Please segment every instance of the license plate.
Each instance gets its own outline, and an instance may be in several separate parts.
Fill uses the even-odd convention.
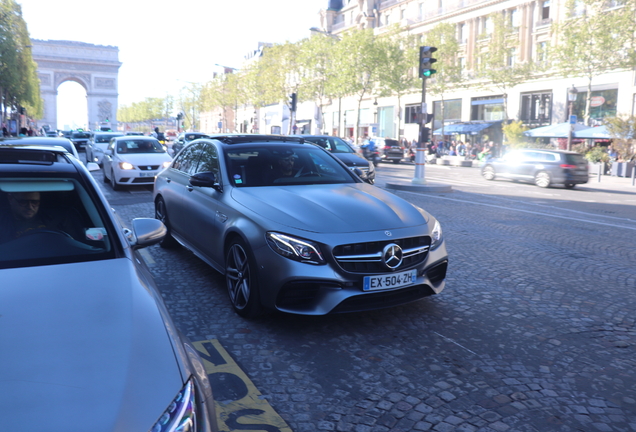
[[[142,172],[140,173],[140,177],[152,177],[156,176],[156,172],[152,171],[153,172]]]
[[[363,290],[366,291],[383,290],[412,285],[416,282],[417,274],[417,270],[404,271],[406,272],[388,274],[373,276],[366,276],[363,280]]]

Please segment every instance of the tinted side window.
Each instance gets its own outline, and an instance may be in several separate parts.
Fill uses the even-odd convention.
[[[173,163],[172,168],[183,172],[187,174],[191,175],[197,172],[197,167],[201,153],[201,144],[196,144],[187,147],[180,153]]]
[[[217,148],[211,144],[205,144],[202,146],[201,157],[196,172],[214,172],[217,181],[220,181],[220,174],[218,154]]]

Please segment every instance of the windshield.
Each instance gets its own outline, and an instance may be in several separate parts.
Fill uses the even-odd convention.
[[[341,139],[337,137],[307,137],[306,140],[313,143],[317,144],[329,151],[333,153],[354,153],[353,149],[345,142]]]
[[[98,208],[82,185],[73,178],[0,178],[0,254],[0,268],[24,267],[100,260],[115,257],[112,240],[111,229],[105,224]]]
[[[117,153],[123,154],[156,153],[165,153],[164,147],[156,140],[150,140],[146,139],[142,140],[138,139],[128,139],[124,140],[117,140]]]
[[[339,162],[319,147],[305,145],[305,146],[276,145],[259,146],[255,145],[228,149],[226,153],[226,162],[229,170],[228,176],[236,187],[321,184],[356,183],[355,179],[347,168],[343,167]]]
[[[108,134],[96,134],[94,139],[95,143],[109,143],[110,139],[114,137],[123,136],[123,134],[118,135]]]
[[[86,139],[90,138],[90,134],[89,133],[79,132],[75,132],[72,134],[72,138],[82,139]]]

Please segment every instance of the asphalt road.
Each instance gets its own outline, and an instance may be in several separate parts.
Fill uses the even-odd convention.
[[[442,224],[450,259],[446,289],[440,294],[405,306],[373,312],[317,317],[305,317],[274,313],[252,322],[234,315],[225,291],[223,278],[185,249],[164,250],[157,246],[148,248],[145,255],[177,326],[199,345],[208,365],[219,407],[222,430],[356,431],[636,431],[636,190],[629,179],[604,177],[570,191],[562,188],[541,189],[531,185],[506,181],[486,182],[475,168],[454,168],[427,165],[426,181],[452,184],[453,192],[437,194],[395,192],[436,216]],[[144,187],[116,193],[104,185],[109,201],[124,220],[154,216],[150,190]],[[377,185],[413,177],[413,165],[380,164]]]

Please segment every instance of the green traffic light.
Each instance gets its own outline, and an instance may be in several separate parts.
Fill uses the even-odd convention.
[[[434,74],[437,73],[437,70],[433,69],[429,69],[423,72],[423,76],[428,77],[429,77]]]

